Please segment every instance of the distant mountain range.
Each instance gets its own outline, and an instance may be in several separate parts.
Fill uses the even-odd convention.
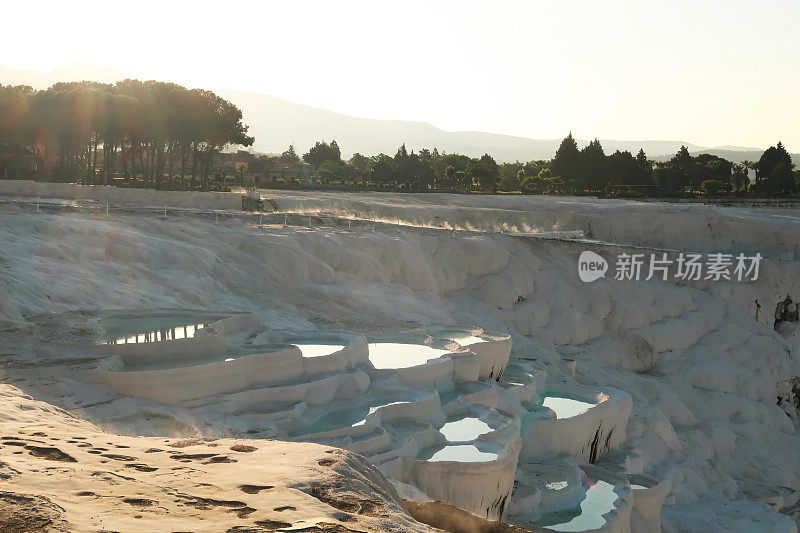
[[[726,159],[735,163],[740,163],[744,161],[758,161],[763,153],[764,149],[753,148],[719,147],[714,148],[690,149],[690,155],[695,156],[705,153],[714,155]],[[658,156],[648,156],[655,161],[665,161],[671,158],[675,154],[671,153]],[[795,164],[800,164],[800,154],[790,154]]]
[[[269,95],[211,88],[243,109],[245,123],[250,126],[249,133],[257,138],[253,150],[269,153],[281,153],[292,143],[301,154],[317,141],[336,139],[346,158],[355,152],[371,155],[383,152],[392,155],[403,142],[408,149],[438,148],[440,152],[455,152],[473,156],[489,153],[499,161],[526,161],[534,159],[550,159],[554,154],[562,139],[540,140],[506,135],[472,131],[449,132],[423,122],[361,118],[295,103]],[[692,154],[710,153],[735,162],[759,159],[763,148],[729,146],[705,147],[682,141],[647,140],[643,141],[624,141],[600,139],[607,154],[620,150],[628,150],[635,154],[642,147],[651,159],[668,160],[684,144]],[[9,69],[0,65],[0,84],[26,84],[42,90],[59,81],[78,81],[86,79],[104,82],[112,82],[133,76],[112,69],[84,64],[73,64],[48,72]],[[794,161],[800,164],[800,154],[792,154]],[[579,146],[587,144],[588,140],[577,139]]]

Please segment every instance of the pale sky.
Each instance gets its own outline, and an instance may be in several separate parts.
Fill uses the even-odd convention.
[[[577,137],[628,140],[681,140],[707,146],[731,145],[765,147],[781,139],[792,152],[800,150],[800,0],[542,1],[305,1],[218,2],[184,1],[23,2],[15,0],[4,4],[0,64],[17,69],[49,70],[80,61],[110,67],[132,75],[213,89],[236,89],[269,94],[301,103],[357,116],[425,121],[447,130],[476,130],[538,138],[559,138],[571,129]]]

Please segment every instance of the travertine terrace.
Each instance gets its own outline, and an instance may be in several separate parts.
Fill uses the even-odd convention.
[[[164,210],[165,196],[148,201],[132,192],[70,186],[32,191],[4,181],[0,187],[0,315],[3,339],[1,496],[23,514],[65,530],[148,530],[168,519],[174,530],[427,531],[431,526],[453,531],[526,530],[681,531],[685,529],[795,531],[800,474],[797,402],[800,371],[800,331],[789,313],[775,313],[788,296],[800,295],[800,222],[795,215],[770,211],[567,198],[473,198],[466,196],[263,193],[269,213],[241,213],[236,195],[192,197]],[[758,281],[619,281],[610,276],[587,285],[577,277],[577,256],[586,249],[607,257],[623,252],[759,252],[764,256]]]

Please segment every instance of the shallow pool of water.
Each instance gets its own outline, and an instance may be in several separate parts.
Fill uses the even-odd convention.
[[[454,421],[445,423],[439,431],[443,434],[446,439],[451,442],[461,442],[474,440],[479,436],[492,431],[491,426],[476,417],[466,417]]]
[[[529,384],[533,378],[533,374],[528,370],[517,365],[513,364],[508,364],[503,371],[499,382],[501,386],[507,387],[514,386],[525,386]]]
[[[602,515],[614,509],[614,503],[618,497],[614,490],[614,486],[599,479],[588,487],[579,507],[547,514],[533,524],[558,531],[573,532],[597,529],[604,526],[606,522]]]
[[[205,319],[177,315],[175,316],[161,316],[134,318],[130,317],[119,318],[115,317],[109,317],[101,320],[101,325],[105,331],[99,338],[100,342],[108,344],[124,344],[157,342],[189,338],[194,337],[197,332],[219,318],[209,317]]]
[[[467,346],[479,342],[483,342],[486,340],[471,334],[471,333],[459,330],[439,329],[430,330],[431,337],[454,341],[463,346]]]
[[[391,405],[401,404],[407,402],[399,401],[384,403],[382,404],[371,406],[366,416],[352,425],[353,427],[365,424],[368,416],[375,413],[379,409]]]
[[[434,462],[450,461],[461,462],[484,462],[496,460],[499,454],[492,452],[484,452],[478,449],[475,445],[468,444],[466,445],[449,445],[442,447],[433,447],[421,452],[419,459]]]
[[[391,369],[406,368],[424,364],[428,361],[439,357],[449,352],[448,350],[435,348],[421,344],[397,343],[369,343],[369,360],[376,369]]]
[[[553,491],[560,491],[567,488],[570,483],[566,480],[560,480],[556,481],[545,482],[545,486],[546,488]]]
[[[504,387],[519,386],[526,386],[530,384],[530,379],[523,376],[512,376],[514,375],[507,376],[504,374],[499,382],[500,385]]]
[[[389,405],[404,403],[404,401],[394,401],[384,398],[377,398],[371,402],[334,410],[327,413],[308,426],[296,429],[290,432],[290,436],[294,437],[337,430],[349,427],[354,427],[362,425],[366,422],[366,418],[371,414],[375,413],[379,408]]]
[[[570,398],[555,396],[545,396],[541,405],[549,408],[555,412],[558,419],[569,418],[578,415],[597,404]]]
[[[301,350],[302,356],[311,358],[325,356],[338,351],[344,348],[344,345],[336,344],[295,344]]]
[[[231,362],[246,356],[253,355],[259,352],[253,351],[248,352],[226,353],[215,355],[211,355],[201,358],[185,359],[166,357],[155,361],[151,360],[143,361],[131,361],[124,364],[122,372],[143,371],[168,370],[178,368],[189,367],[207,364],[225,362]]]

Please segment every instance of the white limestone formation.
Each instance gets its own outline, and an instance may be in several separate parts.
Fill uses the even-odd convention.
[[[110,197],[115,203],[133,205],[127,212],[67,211],[68,198],[84,197],[87,207],[101,198],[99,189],[53,187],[53,193],[2,183],[14,196],[0,196],[0,333],[3,338],[3,378],[35,398],[48,401],[117,433],[166,437],[273,439],[316,442],[360,453],[396,485],[416,518],[485,527],[499,517],[503,528],[559,528],[575,520],[605,531],[796,531],[800,482],[798,419],[800,364],[796,327],[791,312],[774,315],[779,303],[800,294],[800,221],[790,212],[572,198],[276,193],[272,199],[280,213],[260,224],[245,218],[209,219],[205,197],[188,196],[181,217],[152,216],[162,198]],[[762,253],[758,280],[615,280],[611,274],[588,285],[577,278],[577,257],[587,249],[610,259],[620,253]],[[379,356],[378,344],[410,345],[394,365],[390,355]],[[54,199],[39,213],[31,205],[33,193]],[[312,226],[292,225],[291,215],[314,214]]]

